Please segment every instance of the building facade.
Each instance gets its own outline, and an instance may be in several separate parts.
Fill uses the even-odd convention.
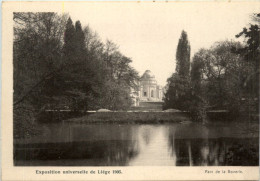
[[[142,76],[138,85],[139,85],[137,90],[133,90],[131,94],[131,95],[133,102],[133,106],[139,106],[139,103],[142,102],[162,102],[163,100],[163,90],[162,86],[158,85],[156,80],[155,77],[150,70],[146,70]]]

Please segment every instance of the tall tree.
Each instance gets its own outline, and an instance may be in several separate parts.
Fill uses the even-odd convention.
[[[76,46],[75,48],[77,52],[78,55],[82,57],[84,56],[84,54],[86,51],[85,36],[83,31],[82,28],[80,21],[76,21],[75,26],[75,46]]]
[[[184,77],[189,76],[190,66],[190,45],[188,39],[187,33],[183,30],[181,34],[181,36],[178,43],[176,55],[176,72],[179,76]]]
[[[64,48],[63,46],[64,55],[63,60],[65,61],[66,65],[62,76],[65,81],[64,92],[66,96],[70,103],[70,107],[75,110],[83,109],[87,109],[87,95],[86,95],[89,90],[88,85],[90,77],[88,71],[88,66],[85,41],[85,36],[81,26],[80,20],[76,22],[74,27],[72,20],[69,18],[66,26],[64,38]]]
[[[164,109],[171,108],[173,108],[183,110],[188,110],[190,91],[190,76],[189,78],[190,72],[190,47],[187,34],[185,31],[182,31],[181,36],[178,43],[176,54],[176,68],[175,73],[173,73],[171,77],[167,79],[167,88],[164,100]]]
[[[74,57],[76,47],[75,44],[75,28],[72,21],[70,17],[69,17],[67,21],[66,27],[64,35],[64,42],[63,49],[64,59],[66,59],[68,61]]]

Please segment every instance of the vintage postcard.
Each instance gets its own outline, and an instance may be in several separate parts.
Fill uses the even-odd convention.
[[[2,129],[2,181],[65,180],[259,180],[259,95],[260,29],[260,1],[240,2],[193,2],[169,1],[151,2],[135,1],[127,2],[119,1],[109,2],[105,1],[73,2],[49,1],[51,2],[3,2],[2,7]]]

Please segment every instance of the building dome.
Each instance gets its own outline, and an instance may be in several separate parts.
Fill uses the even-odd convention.
[[[149,70],[146,70],[142,76],[141,79],[141,81],[143,85],[146,84],[157,84],[157,80],[156,82],[154,74]]]
[[[150,70],[146,70],[144,74],[142,75],[141,79],[144,80],[155,80],[155,76],[153,74]]]

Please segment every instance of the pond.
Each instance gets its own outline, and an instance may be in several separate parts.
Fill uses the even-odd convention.
[[[14,140],[14,165],[17,166],[224,166],[228,165],[249,166],[253,166],[258,165],[258,130],[249,130],[246,124],[227,123],[213,124],[205,126],[198,124],[181,124],[177,123],[173,124],[92,124],[74,123],[62,122],[64,123],[46,124],[39,124],[38,128],[42,131],[41,135],[27,139],[20,139]]]

